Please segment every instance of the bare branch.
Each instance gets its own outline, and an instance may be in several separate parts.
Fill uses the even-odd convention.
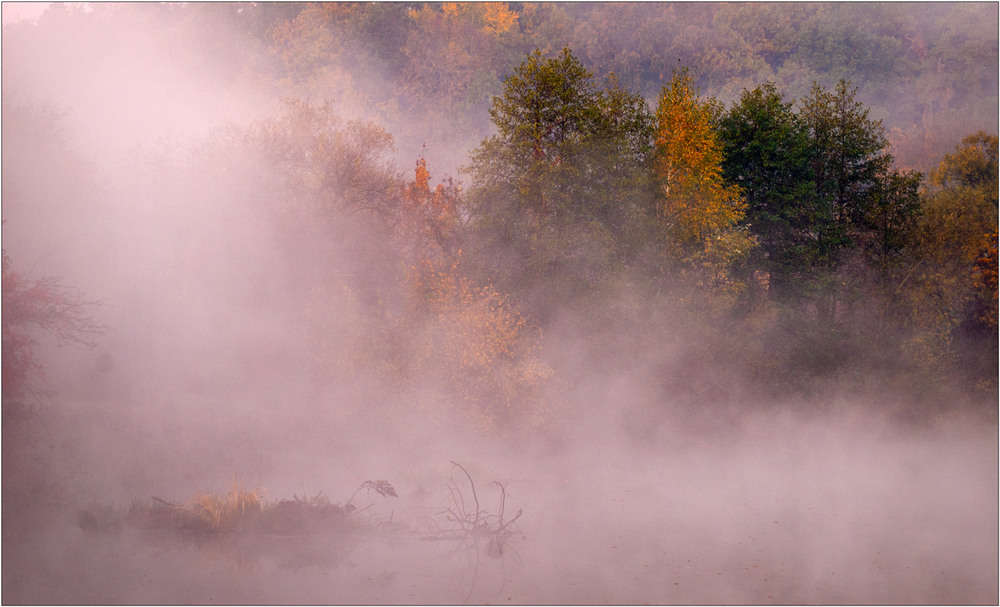
[[[2,302],[5,327],[33,327],[41,329],[56,337],[61,344],[72,344],[90,348],[96,346],[96,336],[106,331],[106,327],[94,320],[90,314],[90,307],[103,303],[96,300],[87,300],[81,291],[63,284],[57,278],[47,277],[30,281],[20,273],[11,271],[5,266],[3,277]]]
[[[463,471],[469,482],[475,503],[475,522],[479,523],[480,509],[478,498],[476,492],[474,483],[471,477],[465,468],[459,464],[453,461],[449,462]]]

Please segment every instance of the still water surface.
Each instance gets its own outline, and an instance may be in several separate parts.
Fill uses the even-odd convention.
[[[509,512],[524,511],[501,550],[482,537],[430,541],[427,518],[449,500],[446,485],[419,491],[400,480],[398,500],[376,502],[366,515],[384,524],[354,532],[302,537],[248,536],[194,540],[130,529],[113,534],[81,530],[70,509],[53,509],[50,525],[4,539],[20,543],[16,559],[4,561],[6,602],[97,604],[571,604],[575,603],[660,604],[996,603],[998,598],[997,436],[995,427],[955,435],[825,441],[807,435],[783,442],[768,436],[731,445],[665,449],[659,454],[612,456],[605,452],[528,462],[494,463],[493,469],[505,468]],[[484,482],[481,488],[484,509],[496,508]]]

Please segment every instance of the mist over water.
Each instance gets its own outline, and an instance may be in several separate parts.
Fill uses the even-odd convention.
[[[196,544],[169,537],[144,536],[129,530],[110,537],[79,529],[64,505],[47,505],[53,520],[14,532],[18,557],[5,563],[5,591],[12,601],[67,603],[448,603],[765,603],[987,603],[996,591],[996,429],[962,420],[915,432],[873,427],[867,419],[767,417],[746,422],[740,429],[713,435],[664,432],[652,446],[621,438],[619,425],[609,423],[566,429],[570,439],[559,449],[494,444],[457,432],[436,435],[431,429],[368,432],[350,442],[337,433],[270,421],[256,452],[219,426],[238,425],[239,413],[217,409],[203,418],[187,413],[184,423],[154,431],[134,420],[105,424],[107,432],[90,431],[88,444],[76,446],[70,504],[141,495],[176,496],[224,483],[227,474],[256,479],[274,495],[339,490],[342,495],[368,477],[391,478],[400,498],[374,502],[380,518],[409,524],[405,531],[382,530],[342,539],[284,540],[292,545],[255,546],[237,538]],[[464,460],[479,483],[479,500],[493,510],[499,495],[484,479],[500,479],[509,491],[508,506],[525,512],[501,556],[490,555],[486,546],[421,541],[422,520],[448,503],[449,457]],[[310,552],[302,541],[330,542]],[[101,419],[92,411],[78,413],[85,420]],[[314,563],[303,555],[322,554],[324,559]]]
[[[48,53],[4,42],[4,103],[32,120],[4,122],[3,248],[15,263],[37,275],[56,275],[102,302],[92,310],[107,329],[94,350],[64,348],[43,335],[35,351],[46,367],[46,391],[29,417],[4,422],[3,602],[13,604],[378,604],[529,603],[996,604],[998,596],[998,436],[995,407],[956,409],[931,421],[899,419],[900,394],[832,394],[822,402],[762,402],[757,394],[694,403],[664,371],[690,366],[683,379],[699,386],[730,381],[696,365],[677,343],[689,327],[668,314],[648,310],[642,294],[623,289],[616,305],[626,318],[606,325],[572,316],[549,323],[542,351],[559,376],[546,394],[554,413],[538,431],[508,435],[436,406],[441,388],[434,374],[400,388],[378,371],[350,368],[371,303],[401,270],[386,260],[384,236],[352,216],[333,227],[314,224],[291,203],[280,224],[260,209],[278,169],[214,155],[219,129],[276,116],[283,106],[232,71],[240,45],[251,43],[236,31],[155,29],[149,16],[135,9],[133,29],[66,30],[64,44]],[[80,511],[119,510],[154,496],[174,503],[236,485],[266,489],[268,501],[322,493],[343,504],[365,481],[390,481],[399,497],[357,494],[365,526],[353,532],[307,537],[217,537],[195,540],[125,527],[112,534],[80,527]],[[504,487],[506,518],[522,513],[501,551],[486,537],[444,540],[434,535],[455,495],[449,484],[465,480],[451,462],[461,464],[475,481],[481,508],[496,513]],[[60,138],[35,129],[46,106],[64,115]],[[403,366],[419,345],[405,344],[383,358]],[[399,152],[385,162],[409,171],[414,159]],[[334,104],[345,124],[363,110]],[[405,306],[385,295],[379,307]]]

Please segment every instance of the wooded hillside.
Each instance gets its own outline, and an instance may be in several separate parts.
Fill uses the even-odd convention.
[[[71,282],[140,307],[154,297],[126,285],[129,271],[150,279],[173,300],[162,322],[185,326],[210,305],[283,320],[295,345],[275,345],[246,371],[255,379],[292,370],[329,383],[348,376],[388,400],[410,399],[430,416],[460,414],[483,428],[527,432],[566,412],[575,390],[610,377],[627,377],[655,400],[697,409],[765,403],[829,401],[832,394],[891,395],[877,405],[901,414],[938,413],[961,402],[997,404],[997,5],[988,3],[762,3],[481,3],[232,3],[52,5],[38,20],[4,27],[4,236],[4,304],[41,305],[14,270],[46,246]],[[22,348],[25,328],[4,317],[4,359],[28,367]]]

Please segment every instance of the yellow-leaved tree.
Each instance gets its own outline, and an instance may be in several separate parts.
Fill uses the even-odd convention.
[[[725,182],[722,174],[723,150],[715,129],[715,117],[721,110],[721,105],[713,99],[701,100],[686,68],[675,72],[670,82],[662,88],[658,102],[654,140],[656,149],[655,170],[662,191],[657,213],[667,229],[667,253],[688,268],[705,270],[704,277],[717,286],[734,286],[734,269],[743,265],[755,242],[751,235],[738,224],[743,217],[745,205],[738,188]]]

